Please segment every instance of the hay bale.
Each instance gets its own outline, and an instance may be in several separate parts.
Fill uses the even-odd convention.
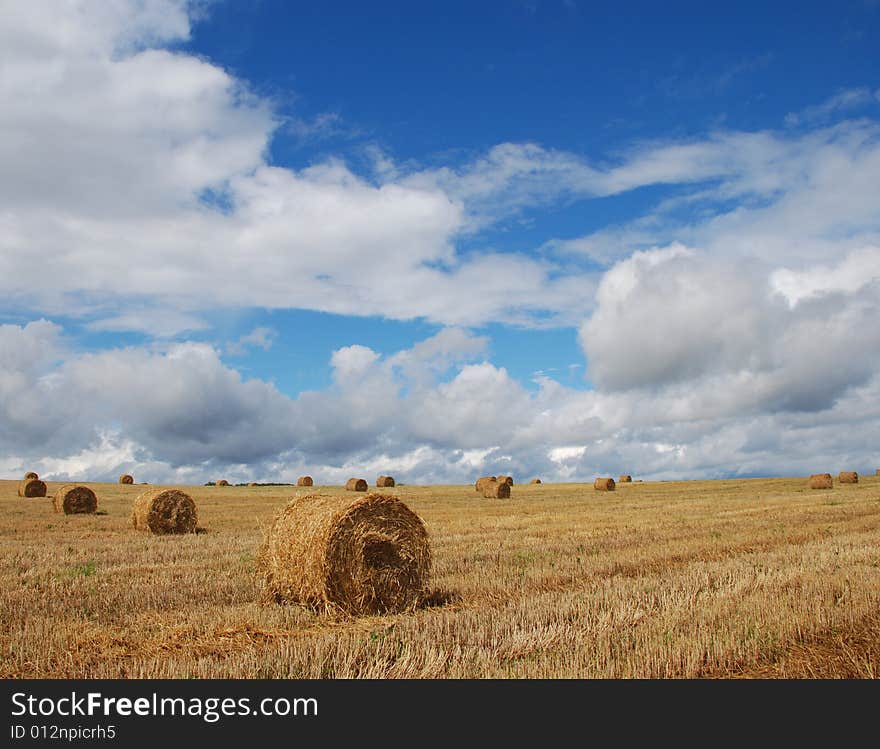
[[[53,505],[55,512],[67,514],[92,513],[96,512],[98,500],[94,491],[87,486],[70,484],[60,487],[56,492],[53,498]]]
[[[528,483],[533,484],[541,484],[542,482],[543,481],[539,478],[534,478]]]
[[[280,510],[267,532],[258,555],[257,566],[263,585],[263,598],[268,601],[303,604],[319,612],[355,615],[372,615],[413,609],[423,596],[431,564],[431,556],[427,532],[420,518],[395,496],[372,493],[362,497],[310,495],[295,498]]]
[[[128,474],[123,474],[119,476],[118,484],[124,484],[129,485],[134,484],[134,480],[132,476]]]
[[[248,481],[247,486],[250,487],[258,486],[258,483],[256,482],[249,482]]]
[[[511,493],[511,485],[505,481],[495,481],[484,482],[482,490],[482,496],[485,498],[509,498]]]
[[[22,497],[32,498],[37,497],[47,497],[47,486],[42,480],[30,478],[20,481],[18,489],[18,495]]]
[[[811,475],[808,484],[811,489],[833,489],[833,481],[830,473],[825,473],[823,474],[815,474]]]
[[[630,483],[634,480],[632,480],[632,476],[628,474],[623,474],[619,476],[618,483]]]
[[[395,479],[390,476],[380,476],[377,478],[376,487],[395,487]]]
[[[221,479],[221,480],[215,482],[215,486],[229,486],[229,482],[225,479]]]
[[[496,480],[499,482],[507,483],[511,487],[514,483],[512,476],[499,475]]]
[[[361,478],[350,478],[347,482],[345,488],[348,491],[356,491],[363,492],[367,491],[368,487],[366,480]]]
[[[302,476],[297,479],[297,486],[313,486],[313,480],[311,476]]]
[[[614,491],[616,486],[615,481],[611,477],[604,478],[600,477],[595,479],[594,484],[594,489],[601,491]]]
[[[838,478],[840,483],[853,484],[857,484],[859,480],[857,472],[853,471],[845,471],[840,473]]]
[[[39,479],[39,477],[37,473],[32,471],[27,471],[29,472],[26,472],[23,478],[24,480],[31,479]]]
[[[197,514],[195,502],[188,494],[176,489],[155,488],[145,491],[135,501],[132,508],[131,520],[134,528],[149,531],[155,534],[182,534],[196,532]]]
[[[477,479],[475,483],[475,491],[482,494],[483,487],[486,483],[493,482],[497,481],[497,477],[493,476],[485,476]]]

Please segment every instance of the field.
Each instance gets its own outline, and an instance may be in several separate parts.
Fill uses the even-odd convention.
[[[17,498],[17,481],[0,481],[0,677],[279,678],[418,677],[436,678],[805,677],[880,677],[880,477],[867,476],[857,485],[835,485],[833,490],[808,490],[805,478],[634,483],[605,494],[585,484],[515,485],[510,500],[479,499],[471,486],[400,486],[390,489],[422,517],[430,533],[434,560],[431,603],[409,614],[344,620],[320,617],[298,606],[261,605],[254,561],[263,530],[279,505],[299,491],[340,492],[340,487],[182,487],[196,500],[204,533],[163,538],[132,530],[129,524],[130,506],[144,486],[89,484],[98,494],[100,514],[63,516],[53,512],[50,498]]]

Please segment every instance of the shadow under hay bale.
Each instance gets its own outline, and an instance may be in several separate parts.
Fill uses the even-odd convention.
[[[594,484],[594,489],[601,491],[615,491],[616,486],[614,479],[609,477],[605,478],[601,477],[595,479]]]
[[[483,498],[499,498],[506,499],[510,497],[511,493],[511,485],[505,481],[491,481],[483,483],[482,494]]]
[[[380,476],[377,478],[376,487],[395,487],[395,479],[390,476]]]
[[[133,527],[140,530],[148,530],[156,535],[194,533],[197,526],[197,512],[195,503],[189,495],[179,490],[157,488],[145,491],[133,503],[131,518]]]
[[[350,478],[347,482],[345,488],[348,491],[353,491],[364,492],[368,490],[368,485],[365,479],[359,478]]]
[[[857,484],[859,481],[858,473],[854,471],[844,471],[839,473],[838,479],[840,483],[845,484]]]
[[[810,476],[808,483],[809,488],[814,489],[833,489],[833,480],[830,473],[825,473],[823,474],[814,474]]]
[[[24,479],[19,483],[18,492],[19,496],[28,498],[43,497],[47,497],[47,486],[42,480],[36,479]]]
[[[118,484],[130,485],[134,484],[134,477],[129,474],[123,474],[119,476]]]
[[[628,474],[623,474],[619,476],[618,483],[632,483],[632,476]]]
[[[302,476],[297,479],[297,486],[313,486],[313,480],[311,476]]]
[[[26,472],[23,478],[24,480],[31,479],[39,479],[39,477],[37,473],[32,471],[27,471],[29,472]]]
[[[475,483],[475,492],[482,493],[485,484],[497,481],[497,477],[493,476],[485,476],[477,479]]]
[[[263,599],[268,602],[301,604],[323,613],[341,612],[350,615],[369,615],[413,610],[423,600],[431,563],[431,555],[427,532],[420,518],[395,496],[369,493],[363,497],[312,495],[295,498],[280,510],[267,532],[258,555],[257,568],[263,584]]]
[[[98,501],[95,492],[88,487],[80,485],[64,485],[57,490],[53,498],[53,507],[55,512],[67,514],[90,514],[96,512]]]

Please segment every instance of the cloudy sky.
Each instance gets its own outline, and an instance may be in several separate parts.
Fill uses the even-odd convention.
[[[35,470],[48,479],[113,479],[124,471],[149,482],[290,481],[307,471],[321,484],[389,472],[405,483],[465,483],[486,472],[573,482],[626,472],[645,479],[786,475],[880,468],[880,3],[865,0],[766,7],[764,3],[588,3],[581,0],[287,3],[280,0],[0,0],[0,476]]]

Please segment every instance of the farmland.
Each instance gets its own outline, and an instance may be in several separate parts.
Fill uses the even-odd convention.
[[[866,476],[853,486],[835,483],[832,490],[809,490],[805,478],[620,483],[614,492],[596,492],[590,484],[515,484],[510,499],[483,499],[469,486],[398,486],[380,491],[398,496],[423,519],[430,535],[433,563],[429,600],[414,612],[376,617],[328,618],[294,605],[261,604],[255,561],[263,531],[281,505],[296,494],[342,492],[341,487],[180,487],[196,500],[202,533],[157,537],[130,527],[130,506],[145,486],[89,483],[99,497],[98,515],[62,515],[52,511],[51,499],[16,497],[17,481],[0,481],[0,673],[3,677],[456,678],[880,677],[880,477]],[[49,498],[60,484],[48,482]]]

